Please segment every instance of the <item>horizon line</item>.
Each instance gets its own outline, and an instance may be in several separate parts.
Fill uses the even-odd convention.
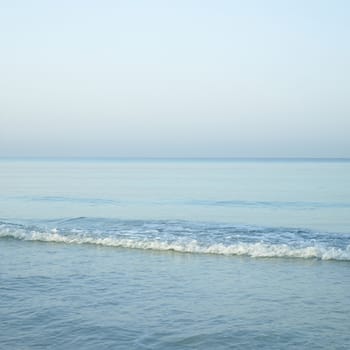
[[[272,160],[307,161],[350,161],[350,157],[329,157],[321,156],[313,157],[305,156],[301,157],[293,156],[282,157],[280,156],[276,157],[272,156],[169,156],[171,157],[163,156],[0,156],[1,160],[72,160],[120,160],[175,160],[196,160],[201,161],[199,160],[228,161],[233,160],[240,161],[238,160],[246,161],[244,160],[267,161]]]

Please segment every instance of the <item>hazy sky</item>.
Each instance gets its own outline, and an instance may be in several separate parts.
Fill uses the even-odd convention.
[[[0,0],[0,156],[243,156],[289,156],[350,157],[350,1],[343,0],[270,0],[153,1],[81,0]]]

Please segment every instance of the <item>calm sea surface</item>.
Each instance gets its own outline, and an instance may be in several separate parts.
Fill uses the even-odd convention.
[[[0,164],[0,349],[350,349],[350,160],[131,160],[27,160],[1,159]]]

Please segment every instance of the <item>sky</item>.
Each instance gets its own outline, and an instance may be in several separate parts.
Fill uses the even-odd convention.
[[[7,157],[279,157],[350,157],[350,2],[346,0],[215,0],[210,1],[178,0],[124,0],[59,0],[0,0],[0,156]]]

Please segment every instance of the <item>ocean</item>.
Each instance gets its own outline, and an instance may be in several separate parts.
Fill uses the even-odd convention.
[[[350,159],[94,159],[0,159],[0,349],[298,349],[350,349]]]

